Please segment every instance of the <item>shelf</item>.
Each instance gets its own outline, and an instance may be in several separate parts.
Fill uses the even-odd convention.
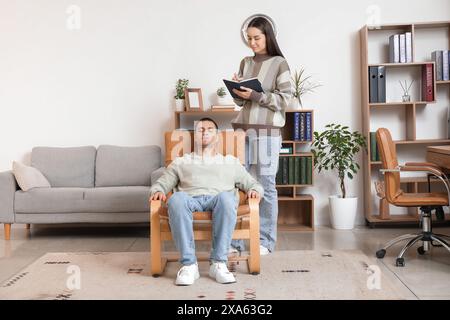
[[[305,144],[312,143],[312,140],[304,141],[296,140],[298,141],[294,140],[283,140],[282,143],[291,144]]]
[[[301,195],[295,195],[295,197],[289,196],[279,196],[278,199],[280,201],[312,201],[314,200],[312,195],[308,194],[303,194]]]
[[[436,81],[437,86],[438,85],[443,84],[450,84],[450,81]]]
[[[279,154],[280,157],[311,157],[314,155],[310,152],[303,152],[303,153],[287,154]]]
[[[276,185],[276,187],[286,188],[299,187],[310,187],[314,185],[312,184],[299,184],[295,185]]]
[[[297,112],[302,113],[313,112],[313,110],[311,109],[303,109],[301,110],[285,110],[285,113],[293,113]]]
[[[424,139],[420,140],[397,140],[393,142],[398,145],[417,144],[450,144],[450,139]]]
[[[384,219],[380,219],[378,215],[373,215],[366,217],[367,222],[373,227],[377,225],[383,226],[394,225],[401,225],[406,224],[411,225],[415,225],[420,222],[419,215],[404,214],[399,215],[390,215],[390,219],[386,220]],[[439,224],[446,224],[450,223],[450,214],[446,213],[445,216],[445,221],[438,221],[434,214],[432,217],[433,227],[435,227]]]
[[[400,183],[428,183],[428,181],[426,177],[410,177],[408,178],[402,178],[400,179]],[[435,179],[431,178],[433,179],[430,179],[430,183],[433,183],[438,182],[442,183],[441,180]]]
[[[367,66],[372,67],[383,66],[386,67],[408,67],[417,66],[421,66],[429,64],[434,64],[434,62],[433,61],[430,61],[426,62],[420,62],[402,63],[388,63],[370,64]]]
[[[233,110],[208,110],[204,111],[174,111],[175,114],[198,114],[202,113],[200,114],[223,113],[231,113],[229,114],[239,113],[239,111]]]
[[[370,164],[373,165],[382,165],[382,162],[380,161],[371,161]]]
[[[399,106],[406,106],[421,105],[432,104],[437,102],[434,100],[432,101],[427,101],[429,102],[423,101],[405,102],[396,102],[378,103],[369,103],[369,106],[372,107],[380,107]]]

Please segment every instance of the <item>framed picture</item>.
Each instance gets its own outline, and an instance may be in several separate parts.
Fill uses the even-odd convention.
[[[185,97],[186,111],[204,111],[203,104],[201,88],[186,88],[185,91]]]

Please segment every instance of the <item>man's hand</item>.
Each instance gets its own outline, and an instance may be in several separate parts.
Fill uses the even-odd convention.
[[[260,196],[258,192],[254,190],[250,190],[249,192],[248,190],[247,197],[248,198],[259,198]]]
[[[166,195],[164,193],[160,192],[156,192],[156,194],[155,192],[151,198],[151,200],[159,200],[166,201]]]
[[[237,81],[238,82],[242,81],[243,77],[239,77],[235,72],[232,78],[233,81]]]
[[[254,90],[242,86],[239,88],[246,91],[242,91],[235,89],[232,90],[234,93],[243,99],[248,100],[250,100],[251,92]]]

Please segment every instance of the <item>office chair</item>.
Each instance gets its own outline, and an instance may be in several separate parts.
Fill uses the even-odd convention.
[[[399,165],[397,159],[396,148],[389,131],[385,128],[381,128],[376,131],[376,137],[380,154],[381,155],[382,167],[381,171],[384,175],[386,199],[391,204],[400,207],[419,207],[421,214],[422,231],[417,234],[406,234],[389,241],[386,245],[376,252],[377,258],[382,259],[385,255],[388,248],[401,241],[409,240],[402,249],[396,259],[396,267],[405,267],[404,253],[418,241],[422,241],[422,245],[417,250],[421,256],[431,249],[430,245],[436,246],[433,241],[445,248],[450,252],[450,246],[446,241],[450,240],[450,236],[432,233],[432,211],[439,212],[443,206],[449,206],[450,190],[450,184],[445,174],[435,165],[431,163],[407,163],[404,165]],[[447,193],[405,193],[400,187],[400,172],[423,172],[432,175],[441,181],[446,187]]]

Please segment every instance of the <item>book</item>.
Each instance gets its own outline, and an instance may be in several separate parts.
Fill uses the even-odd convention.
[[[294,139],[295,141],[300,140],[300,114],[299,112],[295,112],[294,115]]]
[[[300,113],[300,141],[304,141],[305,139],[305,113],[301,112],[303,113]]]
[[[295,172],[295,166],[294,157],[288,157],[289,160],[288,161],[289,164],[287,165],[289,166],[288,173],[289,177],[288,178],[288,183],[289,185],[293,185],[295,180],[294,174]]]
[[[294,182],[296,185],[300,184],[300,159],[299,157],[295,157],[294,164]]]
[[[307,166],[306,171],[307,169],[306,176],[306,184],[311,185],[312,183],[312,169],[313,171],[312,164],[312,157],[307,157]]]
[[[249,88],[257,92],[263,92],[262,86],[259,80],[255,77],[256,78],[252,78],[240,81],[241,82],[231,80],[223,79],[223,81],[225,84],[232,97],[236,99],[241,99],[241,97],[237,96],[233,91],[233,89],[236,89],[240,91],[245,91],[240,89],[241,86]]]
[[[399,36],[400,46],[399,44],[400,52],[400,63],[406,63],[406,35],[404,34],[400,34]]]
[[[278,153],[283,154],[293,154],[293,149],[292,147],[284,146],[280,148],[280,152]]]
[[[378,101],[378,67],[374,66],[370,67],[369,68],[369,93],[370,91],[369,98],[369,102],[372,103],[377,103]]]
[[[443,51],[438,51],[440,50],[432,52],[431,56],[433,61],[435,61],[436,73],[436,80],[438,81],[442,81],[443,79]]]
[[[282,183],[283,185],[287,185],[289,181],[288,166],[288,157],[282,157],[283,162],[282,167]]]
[[[412,33],[410,32],[406,32],[406,61],[407,63],[411,63],[412,61]]]
[[[282,175],[283,173],[283,161],[282,157],[279,157],[278,170],[277,169],[276,180],[276,184],[278,185],[282,185],[283,183]]]
[[[400,44],[399,35],[397,34],[389,37],[389,57],[390,63],[399,63],[400,61]]]
[[[433,65],[431,64],[427,64],[422,67],[422,101],[424,101],[429,102],[434,100],[434,99],[433,92],[434,94],[433,85]]]
[[[370,157],[371,161],[377,161],[377,156],[376,158],[377,153],[376,148],[377,150],[376,141],[376,133],[374,132],[370,132]]]
[[[306,115],[306,141],[310,141],[312,140],[311,123],[311,112],[307,112]]]
[[[378,84],[377,82],[378,90],[378,102],[381,103],[385,103],[386,101],[386,79],[385,81],[386,72],[385,74],[386,71],[384,66],[379,66],[378,69]]]
[[[449,81],[450,74],[449,73],[449,53],[450,51],[448,50],[443,50],[443,57],[442,61],[443,67],[443,73],[442,77],[443,81]]]
[[[306,157],[301,157],[300,160],[300,184],[302,185],[306,184],[306,173],[307,169],[306,168],[307,164]]]

